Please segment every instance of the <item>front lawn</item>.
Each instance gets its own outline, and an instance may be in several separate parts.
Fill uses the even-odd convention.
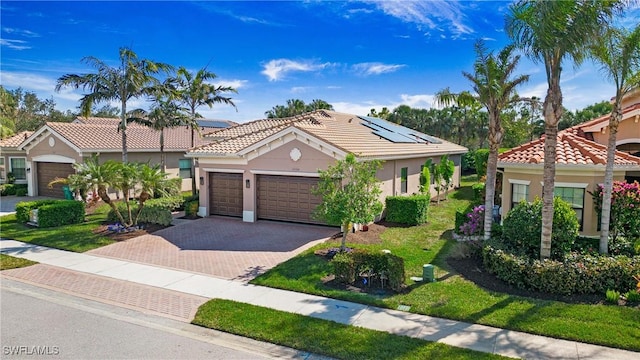
[[[442,344],[338,323],[329,321],[226,300],[213,299],[200,307],[193,321],[194,324],[296,349],[340,359],[443,359],[504,359],[501,356],[473,351]]]
[[[18,258],[4,254],[0,254],[0,271],[5,270],[19,268],[37,264],[37,262],[21,258]]]
[[[15,214],[7,215],[0,217],[0,225],[2,238],[15,240],[48,247],[77,252],[83,252],[104,246],[114,242],[105,236],[94,233],[94,230],[101,226],[106,219],[107,214],[110,206],[102,204],[92,213],[87,215],[85,223],[62,226],[51,228],[41,228],[29,226],[17,222]]]
[[[450,194],[447,200],[429,209],[429,223],[423,226],[388,228],[382,235],[382,243],[373,245],[351,245],[376,250],[389,249],[394,254],[404,258],[407,276],[421,276],[423,264],[431,263],[436,266],[437,282],[427,284],[410,282],[408,293],[385,296],[376,296],[335,289],[325,285],[321,280],[331,272],[331,265],[313,252],[319,248],[333,246],[336,244],[321,244],[278,266],[252,281],[255,284],[314,294],[395,309],[400,305],[409,305],[412,312],[538,334],[542,335],[639,351],[640,347],[640,312],[637,308],[603,305],[570,304],[562,302],[537,299],[487,291],[456,273],[446,263],[447,256],[454,250],[456,242],[451,238],[456,209],[466,207],[472,196],[470,177],[466,179],[461,189]]]

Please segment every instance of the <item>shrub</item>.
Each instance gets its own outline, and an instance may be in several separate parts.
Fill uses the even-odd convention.
[[[412,225],[426,224],[427,220],[428,207],[430,202],[430,195],[413,195],[411,196],[390,196],[386,198],[386,208],[387,212],[386,216],[386,220],[390,222]]]
[[[625,294],[625,298],[628,302],[635,303],[639,303],[640,301],[640,293],[634,290],[630,290]]]
[[[387,280],[387,284],[393,291],[401,291],[405,282],[405,277],[404,260],[400,257],[388,253],[380,252],[372,252],[364,250],[358,250],[350,252],[341,252],[335,255],[331,262],[334,268],[336,279],[345,283],[352,284],[356,281],[358,275],[368,273],[375,277],[379,278],[384,275]]]
[[[473,185],[472,184],[473,196],[473,202],[476,204],[483,204],[485,199],[485,190],[486,186],[485,183],[477,183]]]
[[[487,164],[489,155],[489,150],[487,149],[479,149],[475,151],[474,156],[476,172],[478,176],[478,178],[482,177],[486,175]]]
[[[457,209],[455,215],[455,230],[453,230],[457,233],[460,233],[460,228],[468,219],[467,214],[471,212],[473,210],[474,206],[473,204],[470,204],[466,207]]]
[[[475,151],[469,151],[463,155],[461,161],[461,165],[462,171],[466,173],[470,172],[474,172],[476,171],[475,162]]]
[[[199,207],[199,201],[197,200],[193,200],[185,203],[184,206],[185,216],[189,217],[193,217],[197,216],[198,211]]]
[[[28,194],[28,190],[25,186],[25,188],[16,188],[16,196],[24,197],[25,196]]]
[[[500,279],[519,288],[563,295],[578,294],[604,294],[608,288],[623,292],[634,287],[636,282],[633,276],[640,271],[640,257],[614,256],[599,256],[572,254],[561,261],[549,259],[539,260],[532,260],[526,256],[513,254],[500,248],[498,244],[487,244],[482,250],[483,263],[486,269]]]
[[[9,183],[0,185],[0,196],[8,196],[15,195],[16,193],[16,189],[15,184],[7,184]]]
[[[466,221],[459,228],[459,232],[464,235],[467,236],[481,235],[484,231],[484,217],[485,209],[483,204],[478,206],[474,207],[472,211],[466,214]]]
[[[504,243],[513,250],[522,252],[532,258],[538,258],[540,254],[540,245],[542,222],[542,200],[538,198],[532,203],[522,202],[509,212],[503,222],[503,234],[502,238]],[[574,211],[569,204],[558,197],[554,198],[554,209],[552,243],[551,254],[553,259],[562,259],[565,254],[570,251],[575,240],[578,235],[579,224]]]
[[[50,204],[45,204],[38,207],[38,227],[55,227],[64,225],[82,223],[85,217],[85,203],[81,201],[71,200],[57,200]]]
[[[636,239],[640,238],[640,185],[637,181],[630,183],[623,181],[614,181],[612,192],[610,220],[610,226],[611,236],[614,240],[619,236],[623,236],[629,239]],[[600,184],[592,194],[597,214],[601,214],[602,196],[603,186]]]
[[[615,290],[607,290],[606,293],[606,301],[611,304],[618,304],[618,301],[620,297],[620,292],[619,292]]]
[[[183,205],[184,199],[182,196],[171,196],[167,197],[162,197],[158,198],[150,199],[145,202],[145,206],[155,206],[165,208],[170,211],[173,211],[179,208]]]
[[[156,203],[152,200],[158,200],[156,199],[146,201],[138,220],[139,223],[151,223],[166,226],[171,225],[173,218],[170,210],[167,208],[165,203]],[[119,211],[126,221],[128,220],[128,214],[126,208],[126,204],[122,202],[118,202],[116,205]],[[107,221],[112,223],[119,222],[119,220],[112,208],[107,215]],[[137,202],[131,205],[133,217],[136,213],[138,208]]]
[[[30,210],[37,209],[44,205],[52,204],[60,200],[46,199],[48,200],[26,201],[17,203],[15,208],[16,212],[16,220],[21,223],[25,223],[29,222],[30,218]]]

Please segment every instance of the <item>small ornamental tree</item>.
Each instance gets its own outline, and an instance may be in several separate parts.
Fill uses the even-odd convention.
[[[340,160],[326,170],[319,170],[320,178],[317,186],[311,190],[314,195],[322,197],[322,203],[315,209],[314,216],[331,224],[342,225],[343,233],[341,249],[345,249],[347,235],[351,229],[352,224],[357,223],[365,224],[374,220],[376,215],[381,213],[383,205],[379,198],[381,194],[380,183],[376,176],[377,170],[381,168],[381,162],[377,160],[359,162],[353,154],[348,154],[344,160]]]
[[[420,192],[423,193],[430,194],[431,174],[431,169],[433,165],[432,164],[431,159],[428,159],[423,166],[422,169],[420,176]]]
[[[640,184],[636,181],[629,183],[625,181],[614,181],[612,190],[610,223],[609,223],[611,239],[616,240],[618,236],[623,236],[631,240],[640,239]],[[603,190],[603,186],[599,185],[593,194],[592,194],[596,211],[600,215],[602,211]]]

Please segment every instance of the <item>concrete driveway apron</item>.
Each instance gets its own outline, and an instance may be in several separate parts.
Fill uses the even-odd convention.
[[[301,224],[262,221],[248,223],[236,218],[220,217],[208,217],[202,219],[187,221],[151,234],[138,237],[90,251],[89,254],[178,269],[241,281],[249,281],[276,265],[325,240],[336,233],[339,229],[330,227]]]

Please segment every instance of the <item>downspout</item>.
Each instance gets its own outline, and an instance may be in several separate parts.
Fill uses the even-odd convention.
[[[396,185],[397,167],[397,160],[394,160],[393,176],[392,185],[393,189],[392,194],[394,196],[396,196]]]

